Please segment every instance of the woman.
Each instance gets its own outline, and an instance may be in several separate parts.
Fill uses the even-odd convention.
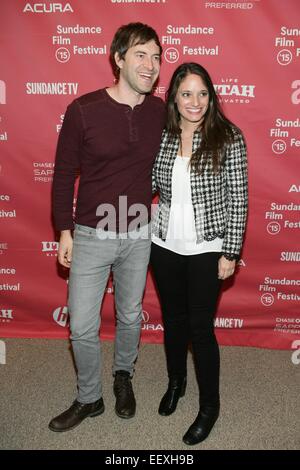
[[[153,175],[154,190],[159,192],[159,206],[153,222],[153,232],[151,262],[162,306],[167,364],[169,383],[167,391],[160,402],[159,413],[165,417],[175,411],[179,398],[184,395],[186,386],[186,367],[188,343],[192,344],[196,373],[200,394],[200,409],[196,418],[183,437],[183,441],[189,445],[197,444],[208,436],[219,415],[220,402],[219,391],[219,349],[214,332],[214,318],[217,301],[222,281],[233,274],[241,248],[247,213],[247,179],[246,148],[241,131],[225,117],[220,107],[210,76],[204,68],[196,63],[184,63],[174,71],[167,94],[167,124],[162,137],[161,147],[154,166]]]

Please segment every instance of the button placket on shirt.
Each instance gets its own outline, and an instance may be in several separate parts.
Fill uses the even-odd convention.
[[[129,142],[137,142],[138,140],[138,129],[136,125],[134,124],[135,118],[135,114],[134,110],[128,109],[126,109],[125,114],[128,120],[129,124]]]

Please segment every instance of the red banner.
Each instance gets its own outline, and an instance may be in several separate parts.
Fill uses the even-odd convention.
[[[300,128],[299,108],[300,100],[300,5],[298,0],[235,0],[219,2],[195,0],[72,0],[68,2],[1,0],[0,7],[1,68],[0,74],[0,336],[65,338],[69,335],[66,303],[67,291],[67,274],[56,266],[57,245],[51,219],[50,199],[56,143],[67,105],[75,98],[83,94],[112,84],[113,76],[109,64],[109,49],[112,38],[119,25],[134,21],[148,23],[158,31],[164,49],[161,76],[155,93],[163,98],[172,72],[182,62],[197,61],[209,70],[226,113],[244,132],[248,144],[250,208],[245,242],[237,276],[225,283],[215,324],[220,344],[289,349],[300,343],[299,284],[299,208],[300,182],[299,178]],[[160,307],[152,279],[149,272],[144,301],[143,341],[159,342],[163,340]],[[102,337],[112,339],[114,332],[113,286],[110,281],[103,306]]]

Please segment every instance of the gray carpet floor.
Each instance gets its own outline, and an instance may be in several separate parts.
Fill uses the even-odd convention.
[[[69,407],[76,395],[75,372],[68,340],[25,339],[4,339],[7,350],[6,364],[0,365],[0,386],[1,390],[0,411],[1,428],[0,449],[55,450],[63,449],[76,450],[192,450],[182,442],[182,436],[197,415],[198,395],[191,353],[188,358],[188,384],[186,394],[179,402],[176,412],[169,417],[161,417],[157,412],[159,401],[166,389],[165,359],[163,345],[142,344],[133,382],[137,403],[137,412],[134,418],[129,420],[119,419],[114,412],[115,399],[112,392],[113,378],[111,372],[113,356],[113,342],[102,342],[102,350],[104,359],[103,380],[103,396],[106,408],[104,414],[95,418],[88,418],[78,427],[66,433],[53,433],[48,428],[49,420]],[[280,351],[241,347],[221,347],[221,415],[208,439],[191,449],[270,450],[294,450],[300,448],[300,404],[299,393],[300,365],[294,365],[291,360],[292,351]]]

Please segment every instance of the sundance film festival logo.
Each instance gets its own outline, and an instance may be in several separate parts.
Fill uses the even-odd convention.
[[[267,225],[267,232],[271,235],[277,235],[282,230],[297,230],[300,228],[300,224],[299,220],[291,220],[291,218],[296,217],[300,210],[300,204],[296,204],[292,202],[288,204],[279,204],[273,201],[270,206],[270,210],[265,212],[265,219],[272,220]]]
[[[202,36],[213,36],[215,33],[214,27],[205,25],[197,25],[191,24],[176,26],[168,24],[166,28],[166,34],[161,36],[161,42],[163,46],[169,46],[164,49],[164,57],[167,62],[172,64],[179,61],[181,55],[184,56],[219,56],[219,45],[217,44],[208,45],[205,43],[196,47],[192,47],[184,42],[190,43],[190,37],[196,36],[200,38]]]
[[[84,33],[88,38],[95,34],[102,35],[102,28],[99,26],[81,26],[78,24],[74,26],[66,26],[58,25],[56,29],[56,34],[52,38],[52,44],[60,47],[56,48],[55,54],[56,60],[61,63],[65,63],[69,61],[72,55],[81,55],[85,56],[90,55],[107,55],[108,50],[106,43],[100,46],[95,46],[92,44],[85,45],[84,48],[81,39],[79,44],[72,44],[74,34],[75,38],[78,35],[82,36]],[[65,37],[64,34],[68,34],[69,37]]]
[[[26,3],[26,4],[23,10],[24,13],[37,13],[41,14],[46,13],[67,13],[69,12],[73,13],[74,11],[70,3],[47,3],[43,2],[45,3]]]
[[[6,85],[4,81],[2,80],[0,80],[0,104],[6,104]]]
[[[59,307],[53,311],[53,318],[54,320],[59,326],[64,327],[67,325],[69,316],[68,312],[68,308],[66,306],[62,307]]]
[[[275,154],[282,154],[289,148],[291,149],[300,147],[300,140],[297,138],[298,136],[300,125],[300,118],[292,119],[294,120],[284,119],[279,117],[275,119],[274,126],[270,130],[269,136],[277,139],[272,142],[272,149]],[[292,97],[292,101],[294,98],[296,103],[296,96]],[[297,97],[298,100],[298,94]]]
[[[57,256],[57,254],[59,243],[55,241],[42,241],[42,251],[44,254],[45,252],[47,256]]]
[[[277,53],[276,58],[279,65],[283,66],[287,66],[293,61],[294,57],[299,58],[300,56],[300,47],[298,47],[298,38],[300,34],[300,30],[297,28],[290,28],[286,26],[282,26],[280,30],[280,35],[275,38],[275,48],[281,48]]]
[[[278,279],[265,276],[263,283],[259,285],[259,291],[265,293],[261,295],[261,303],[267,307],[273,305],[274,301],[277,300],[285,302],[299,302],[300,298],[296,291],[300,285],[300,279],[287,279],[286,277]],[[286,292],[286,287],[289,290],[294,287],[294,292]]]

